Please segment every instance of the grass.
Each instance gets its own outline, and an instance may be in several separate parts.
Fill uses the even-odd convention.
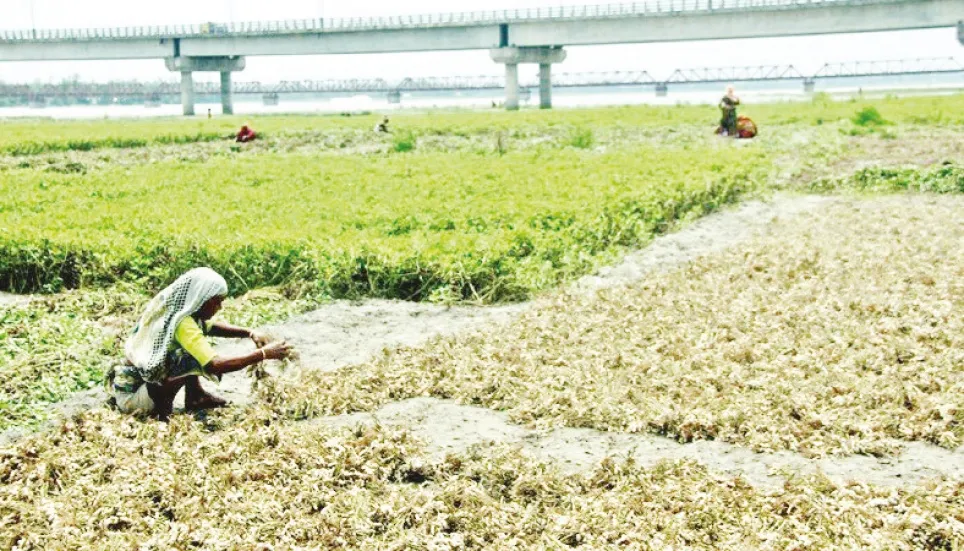
[[[569,140],[569,145],[579,149],[590,149],[594,144],[594,137],[593,133],[590,129],[582,128],[576,128],[571,134]]]
[[[433,396],[508,411],[516,422],[663,434],[680,440],[719,439],[763,450],[791,450],[816,456],[835,453],[891,454],[903,440],[922,440],[952,449],[964,444],[964,340],[964,298],[959,278],[964,268],[962,197],[911,199],[907,196],[861,205],[840,205],[806,219],[783,223],[768,237],[671,274],[650,276],[639,285],[602,292],[598,297],[562,294],[509,327],[439,341],[423,349],[401,349],[354,369],[333,373],[308,372],[305,379],[265,395],[282,414],[297,418],[373,409],[383,403],[416,396]]]
[[[451,113],[401,117],[405,139],[418,140],[419,149],[404,155],[330,157],[288,150],[335,132],[357,133],[358,143],[374,142],[367,117],[267,117],[259,122],[270,138],[238,154],[187,159],[183,155],[209,146],[151,146],[129,150],[152,160],[158,150],[172,153],[146,163],[85,165],[90,156],[116,155],[102,151],[65,153],[70,161],[49,172],[45,163],[4,172],[0,184],[6,192],[0,202],[0,288],[53,292],[78,286],[84,289],[1,312],[0,372],[6,388],[0,399],[0,426],[31,424],[43,416],[43,404],[95,384],[107,364],[118,357],[118,333],[129,329],[135,309],[149,294],[195,263],[212,264],[227,275],[237,299],[227,318],[252,325],[309,307],[325,296],[383,296],[440,302],[518,300],[587,272],[683,218],[698,216],[759,187],[781,156],[802,154],[796,141],[803,126],[798,121],[771,129],[770,138],[744,149],[726,148],[685,121],[703,116],[701,108],[642,108],[506,113]],[[238,120],[196,121],[10,123],[0,139],[107,133],[106,138],[168,141],[207,130],[228,131]],[[810,182],[805,189],[820,191],[960,191],[960,167],[951,164],[925,170],[867,167],[848,177],[823,177]],[[945,145],[954,127],[905,126],[926,121],[942,126],[948,119],[936,114],[961,100],[956,97],[878,101],[879,110],[901,125],[899,145],[918,134]],[[850,146],[841,137],[829,121],[807,134],[821,147],[808,146],[808,162],[827,165]],[[819,101],[820,119],[852,113],[858,103]],[[760,106],[786,122],[804,111],[794,106]],[[200,217],[205,202],[193,198],[186,210],[178,197],[213,198],[220,208]],[[936,154],[912,145],[914,159]],[[586,151],[575,142],[600,147]],[[846,154],[868,155],[860,147]],[[893,159],[892,147],[879,155]],[[278,292],[256,288],[279,285]],[[479,143],[472,133],[489,137]]]
[[[852,121],[855,125],[865,127],[877,127],[889,124],[891,124],[884,119],[876,108],[877,107],[869,106],[858,111],[852,119]]]
[[[392,148],[393,152],[402,153],[415,150],[417,137],[410,131],[402,132],[394,135]]]
[[[192,151],[220,151],[225,144],[169,146],[63,153],[66,162],[51,170],[43,156],[18,157],[35,165],[0,173],[0,187],[11,192],[0,199],[0,288],[53,292],[76,286],[84,289],[1,312],[0,377],[7,387],[0,399],[0,427],[32,424],[43,417],[43,405],[95,384],[108,364],[119,356],[118,335],[132,325],[135,307],[193,263],[212,264],[227,274],[237,297],[226,318],[252,326],[306,308],[326,296],[387,296],[450,303],[466,300],[516,300],[553,287],[614,258],[683,218],[698,216],[755,188],[789,155],[805,156],[810,164],[831,166],[840,154],[898,158],[893,147],[878,153],[849,146],[844,140],[868,143],[876,138],[842,138],[831,123],[810,129],[806,155],[799,148],[801,122],[771,128],[768,140],[749,144],[749,150],[728,147],[685,122],[701,109],[644,107],[578,111],[475,114],[403,115],[406,135],[418,140],[418,150],[405,155],[386,155],[333,157],[294,151],[315,139],[342,141],[335,129],[355,135],[357,145],[375,141],[366,117],[266,117],[269,138],[237,154],[190,157]],[[791,188],[824,191],[952,191],[960,188],[960,168],[949,164],[925,170],[868,168],[846,177],[825,177]],[[71,122],[33,124],[7,123],[25,133],[110,131],[119,136],[175,135],[218,124],[229,130],[234,121]],[[913,159],[933,157],[936,142],[952,157],[954,127],[910,126],[903,122],[898,143]],[[960,99],[954,97],[879,102],[880,109],[899,121],[943,120],[927,110],[943,109]],[[203,220],[176,200],[199,190],[223,206]],[[590,136],[596,150],[572,147],[566,137]],[[820,109],[853,113],[854,103],[822,102]],[[140,161],[117,162],[128,151]],[[103,165],[86,164],[94,156],[106,158]],[[796,108],[775,112],[793,118]],[[277,290],[257,290],[264,285],[281,285]]]
[[[419,300],[441,292],[471,301],[518,300],[588,271],[623,248],[641,244],[682,217],[709,212],[758,187],[769,167],[765,150],[727,148],[712,144],[699,148],[638,148],[601,153],[567,150],[514,151],[501,156],[459,152],[392,155],[372,161],[363,157],[323,157],[305,154],[258,155],[188,164],[175,161],[73,174],[20,170],[8,172],[0,208],[0,288],[18,291],[43,291],[107,285],[126,280],[155,290],[194,264],[209,265],[225,275],[234,294],[264,286],[304,287],[336,297],[372,296]]]
[[[870,193],[905,191],[937,193],[964,193],[964,166],[947,163],[925,169],[909,168],[866,167],[846,177],[824,178],[813,181],[809,185],[810,191],[817,192],[852,191]]]
[[[29,424],[40,415],[36,405],[63,399],[69,392],[97,386],[103,373],[103,363],[108,361],[107,353],[114,351],[110,340],[96,325],[81,305],[74,301],[45,302],[23,307],[0,308],[0,377],[4,383],[0,393],[0,429],[12,425]]]

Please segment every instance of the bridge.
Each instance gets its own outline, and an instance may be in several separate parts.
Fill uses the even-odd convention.
[[[220,72],[223,112],[232,113],[232,72],[244,70],[245,56],[343,54],[454,50],[489,50],[492,60],[505,66],[506,108],[517,109],[519,91],[518,64],[539,64],[540,107],[551,107],[551,65],[565,61],[565,46],[683,41],[925,29],[956,26],[964,44],[964,0],[651,0],[633,3],[370,18],[320,19],[267,22],[86,29],[38,29],[0,32],[0,61],[139,59],[165,59],[168,70],[181,73],[180,91],[184,115],[194,114],[194,71]]]
[[[767,65],[676,69],[666,78],[656,79],[647,70],[569,73],[560,73],[553,85],[558,88],[602,87],[611,86],[654,86],[658,95],[667,95],[669,84],[697,84],[710,83],[799,80],[803,82],[805,92],[812,92],[818,79],[964,73],[964,64],[950,57],[824,63],[816,72],[804,74],[791,65]],[[402,93],[439,91],[477,91],[502,89],[506,85],[503,76],[470,76],[407,78],[397,81],[376,78],[288,81],[270,84],[258,82],[234,82],[231,92],[236,95],[262,95],[266,104],[275,104],[282,94],[385,93],[391,102],[399,102]],[[163,97],[177,96],[180,92],[180,84],[174,81],[147,82],[116,81],[107,83],[70,82],[58,84],[0,84],[0,97],[17,98],[24,102],[43,105],[50,98],[140,98],[149,101],[158,101]],[[194,94],[207,96],[220,94],[219,83],[194,83]],[[538,80],[528,80],[519,85],[525,90],[538,86]]]

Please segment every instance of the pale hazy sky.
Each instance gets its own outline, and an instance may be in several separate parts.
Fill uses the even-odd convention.
[[[0,29],[152,25],[324,17],[328,18],[446,12],[595,3],[599,1],[555,0],[408,0],[404,2],[377,0],[209,0],[0,0]],[[567,60],[553,71],[573,72],[646,69],[658,79],[676,68],[792,63],[803,72],[813,71],[825,62],[952,56],[964,60],[964,51],[953,28],[937,30],[786,38],[611,46],[569,47]],[[246,71],[235,76],[236,81],[255,80],[265,82],[288,80],[366,77],[378,76],[389,79],[426,76],[501,74],[502,69],[490,60],[486,51],[361,55],[248,57]],[[137,79],[141,80],[174,79],[161,60],[116,61],[0,63],[0,81],[13,82],[55,81],[78,74],[82,80]],[[215,73],[200,73],[197,80],[215,80]],[[536,67],[522,66],[524,74],[535,73]]]

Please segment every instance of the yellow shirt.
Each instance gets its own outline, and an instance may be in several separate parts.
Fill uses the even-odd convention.
[[[205,333],[193,318],[189,316],[183,319],[178,325],[174,334],[174,339],[177,345],[181,346],[184,350],[197,360],[199,364],[203,367],[209,364],[216,354],[213,348],[205,337]],[[205,325],[205,329],[210,330],[212,322],[206,320]]]

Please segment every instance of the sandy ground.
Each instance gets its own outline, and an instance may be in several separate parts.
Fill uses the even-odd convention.
[[[781,484],[787,474],[821,471],[837,481],[853,480],[884,485],[906,484],[937,476],[964,477],[964,449],[952,451],[921,443],[908,443],[900,457],[883,458],[859,456],[812,459],[791,452],[757,453],[735,445],[712,441],[681,444],[673,440],[649,434],[625,434],[566,428],[540,432],[511,424],[503,413],[429,398],[421,398],[390,404],[375,412],[325,418],[309,422],[343,426],[374,422],[404,426],[427,443],[430,453],[437,455],[492,443],[518,445],[534,455],[558,462],[571,471],[590,467],[607,456],[632,457],[646,465],[665,459],[692,459],[720,472],[741,476],[756,486],[770,487]],[[358,302],[336,302],[265,330],[294,344],[307,364],[316,369],[332,370],[362,362],[388,348],[419,345],[436,336],[484,329],[486,325],[509,322],[525,309],[537,307],[539,302],[493,307],[448,307],[407,302],[374,300]],[[770,202],[755,201],[706,217],[675,233],[658,237],[646,248],[628,255],[618,264],[574,282],[572,289],[590,294],[600,289],[631,284],[654,272],[675,269],[703,255],[716,253],[751,238],[776,220],[816,209],[838,199],[810,196],[781,196]],[[79,394],[53,407],[56,413],[50,423],[101,403],[104,396],[97,390]],[[217,391],[238,404],[250,401],[250,379],[239,373],[226,377]],[[219,348],[224,354],[251,348],[250,342],[220,343]],[[24,433],[12,429],[0,435],[0,445],[12,442]]]
[[[0,292],[0,307],[19,304],[23,303],[29,300],[28,296],[12,294],[8,293]]]
[[[386,348],[418,345],[433,337],[480,329],[489,323],[506,323],[525,308],[525,304],[491,307],[444,307],[428,304],[383,300],[371,300],[358,302],[338,301],[287,321],[283,324],[264,328],[270,335],[287,340],[294,345],[303,359],[314,368],[327,371],[363,362]],[[215,391],[236,403],[243,403],[250,400],[250,379],[242,375],[226,377]],[[220,343],[217,351],[227,354],[247,352],[255,349],[249,340]]]
[[[574,289],[592,293],[597,290],[631,284],[644,278],[647,274],[675,269],[700,257],[719,252],[747,240],[778,219],[817,209],[836,199],[825,196],[781,196],[770,202],[755,201],[746,203],[739,207],[709,216],[678,232],[658,237],[647,247],[628,255],[618,265],[603,268],[596,274],[583,277],[574,284]]]

